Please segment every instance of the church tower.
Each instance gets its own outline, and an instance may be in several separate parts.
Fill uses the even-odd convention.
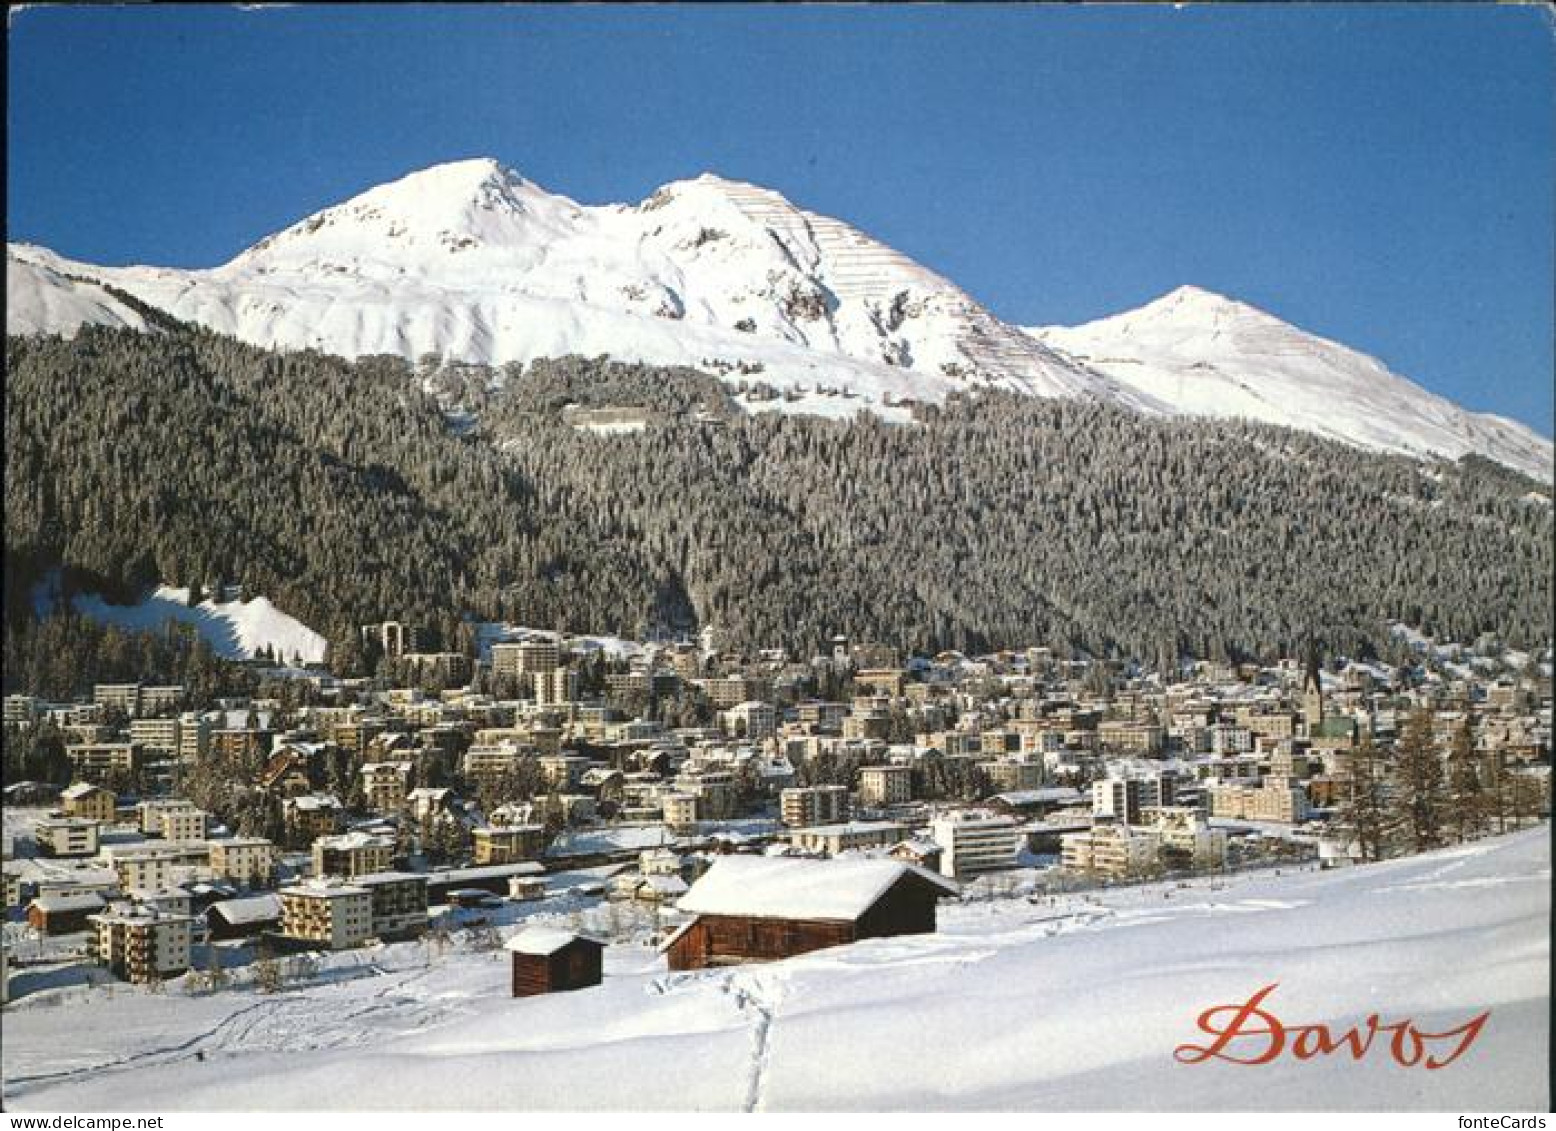
[[[1316,730],[1324,719],[1324,713],[1319,653],[1316,645],[1310,637],[1307,643],[1301,691],[1303,719],[1310,735]]]

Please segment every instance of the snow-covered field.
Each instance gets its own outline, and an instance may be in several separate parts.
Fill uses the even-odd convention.
[[[163,585],[134,605],[114,605],[95,594],[78,594],[71,601],[76,612],[94,620],[136,631],[159,631],[170,619],[182,624],[193,624],[220,657],[238,660],[253,659],[262,648],[271,647],[280,661],[321,662],[325,656],[326,638],[278,608],[266,597],[258,596],[246,601],[234,600],[218,602],[208,598],[192,608],[188,603],[188,589]],[[41,594],[34,599],[41,609],[49,608],[48,596]]]
[[[611,946],[603,987],[531,1000],[509,999],[506,954],[452,951],[426,966],[417,943],[340,957],[358,974],[268,996],[241,989],[203,997],[83,988],[23,998],[4,1011],[6,1102],[10,1110],[485,1109],[747,1110],[1052,1109],[1545,1110],[1548,1047],[1550,870],[1549,828],[1544,826],[1504,838],[1345,872],[1266,874],[1040,900],[999,899],[942,905],[939,935],[871,941],[774,964],[673,975],[647,946]],[[1436,1071],[1394,1063],[1384,1033],[1359,1062],[1343,1051],[1303,1061],[1286,1051],[1269,1064],[1179,1063],[1174,1049],[1207,1040],[1195,1021],[1210,1006],[1239,1003],[1276,982],[1263,1007],[1289,1025],[1413,1021],[1419,1030],[1442,1033],[1490,1010],[1478,1039],[1453,1063]],[[1265,1039],[1236,1047],[1251,1055]]]

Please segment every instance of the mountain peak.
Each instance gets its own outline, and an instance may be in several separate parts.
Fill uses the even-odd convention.
[[[453,203],[476,202],[488,197],[502,197],[522,190],[543,191],[518,173],[493,158],[482,157],[444,163],[421,169],[367,191],[346,204],[369,199],[394,201],[406,198]]]
[[[387,248],[412,249],[439,255],[477,249],[504,248],[536,243],[580,210],[573,201],[549,193],[495,159],[482,157],[434,165],[369,189],[340,204],[322,210],[265,239],[235,259],[229,267],[303,262],[348,264],[379,257]]]
[[[638,209],[651,211],[675,202],[689,201],[725,204],[740,201],[749,202],[759,200],[793,207],[781,194],[758,185],[725,177],[711,171],[705,171],[693,178],[675,180],[664,184],[638,205]]]
[[[1143,306],[1134,313],[1171,314],[1178,317],[1187,314],[1222,314],[1271,316],[1244,302],[1192,284],[1184,284]]]
[[[701,173],[694,179],[694,183],[725,189],[747,189],[760,187],[748,182],[725,177],[709,170]]]

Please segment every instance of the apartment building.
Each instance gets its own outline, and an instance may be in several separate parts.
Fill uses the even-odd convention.
[[[987,778],[994,793],[1015,792],[1036,789],[1043,785],[1046,770],[1041,758],[1028,755],[1009,755],[1005,757],[978,763],[979,768]]]
[[[864,668],[855,673],[853,681],[857,696],[871,693],[885,696],[894,699],[902,695],[906,679],[906,672],[899,668]]]
[[[333,835],[343,826],[345,817],[342,803],[334,795],[325,793],[313,793],[286,798],[283,802],[283,815],[286,826],[307,840]]]
[[[1091,787],[1093,816],[1102,819],[1111,819],[1130,824],[1140,824],[1143,810],[1172,804],[1174,798],[1173,779],[1156,774],[1129,774],[1104,778],[1093,782]]]
[[[696,799],[698,818],[706,820],[724,820],[735,816],[737,792],[734,773],[724,770],[706,769],[693,771],[684,768],[674,782],[676,792],[692,795]]]
[[[42,818],[34,823],[34,839],[40,851],[46,856],[63,857],[93,856],[99,851],[99,825],[98,821],[71,817],[57,818]]]
[[[738,704],[722,714],[722,720],[724,734],[754,742],[759,742],[771,737],[776,733],[777,716],[773,707],[767,703],[754,700]]]
[[[558,667],[551,671],[534,673],[533,696],[539,706],[555,706],[576,701],[579,697],[579,676],[576,671],[565,667]]]
[[[122,890],[159,890],[172,886],[176,868],[185,863],[185,852],[179,848],[154,844],[134,844],[130,845],[112,845],[104,848],[102,853],[117,875]]]
[[[353,758],[362,758],[370,743],[388,728],[385,719],[353,716],[336,722],[328,728],[326,737],[328,741],[350,752]]]
[[[476,865],[506,864],[538,859],[546,848],[545,827],[538,824],[519,824],[503,827],[479,827],[472,830],[473,860]]]
[[[441,686],[462,686],[470,681],[472,669],[471,657],[459,652],[407,652],[400,658],[416,680],[435,678],[441,681]]]
[[[463,772],[468,777],[493,777],[501,775],[517,764],[518,760],[527,754],[534,754],[533,749],[526,749],[513,739],[497,743],[472,745],[466,752],[463,759]]]
[[[889,708],[876,701],[857,701],[843,721],[841,730],[842,738],[849,740],[874,740],[885,741],[891,737],[892,719]]]
[[[1015,821],[1010,818],[976,810],[961,810],[934,819],[930,825],[930,836],[942,848],[941,873],[949,877],[957,877],[1014,866],[1021,845],[1021,835]]]
[[[137,983],[154,982],[181,974],[190,968],[194,920],[191,916],[145,905],[117,905],[87,918],[92,928],[88,943],[93,958],[119,978]]]
[[[780,816],[783,824],[792,828],[838,823],[847,819],[849,808],[849,790],[843,785],[820,785],[816,786],[787,788],[780,792]]]
[[[116,796],[112,791],[81,781],[65,789],[60,796],[62,809],[66,816],[87,820],[109,823],[114,821],[116,814]]]
[[[1242,785],[1220,785],[1209,788],[1211,816],[1232,819],[1289,823],[1300,823],[1311,818],[1311,806],[1305,790],[1297,779],[1270,777],[1257,787]]]
[[[1227,835],[1224,830],[1211,827],[1205,815],[1197,809],[1177,806],[1150,810],[1145,813],[1146,824],[1159,836],[1159,857],[1165,867],[1176,870],[1188,869],[1203,870],[1224,866],[1227,853]]]
[[[210,748],[212,725],[206,717],[198,713],[189,712],[179,716],[179,742],[177,752],[180,760],[189,763],[197,762],[206,756]]]
[[[697,796],[674,791],[659,793],[658,798],[665,824],[675,833],[695,833],[699,817]]]
[[[256,837],[236,837],[209,842],[209,861],[211,869],[220,876],[247,887],[267,887],[273,877],[275,866],[275,847],[268,839]]]
[[[145,686],[140,689],[139,702],[139,715],[158,715],[176,712],[184,703],[187,695],[186,688],[182,685],[165,685],[161,686]]]
[[[543,775],[547,788],[562,791],[576,789],[581,783],[583,775],[589,767],[589,759],[580,755],[572,754],[549,754],[538,758],[538,766]]]
[[[1165,732],[1159,725],[1125,721],[1104,721],[1097,727],[1097,742],[1106,750],[1149,756],[1159,755],[1163,748]]]
[[[41,703],[36,697],[18,694],[3,697],[3,726],[30,726],[36,721],[41,711]]]
[[[878,765],[863,767],[859,772],[858,798],[861,806],[882,807],[908,803],[913,799],[912,767],[905,765]]]
[[[377,650],[384,656],[391,659],[398,658],[407,653],[413,653],[419,650],[422,634],[418,627],[400,622],[386,621],[362,626],[361,631],[364,645]]]
[[[181,811],[196,811],[193,802],[183,798],[155,798],[141,801],[137,806],[139,828],[143,835],[152,836],[163,836],[163,814]],[[165,839],[182,839],[174,836]]]
[[[389,871],[394,850],[394,839],[355,831],[334,836],[320,837],[314,841],[312,847],[313,872],[317,876],[338,876],[350,878],[358,875]]]
[[[367,888],[337,881],[314,880],[282,889],[278,892],[281,902],[281,933],[287,937],[317,943],[333,950],[344,949],[360,945],[373,936],[373,895]]]
[[[71,763],[74,776],[88,782],[102,783],[112,774],[132,775],[141,768],[143,761],[142,748],[131,742],[90,742],[66,744],[65,753]]]
[[[132,717],[138,714],[140,703],[140,684],[98,684],[94,686],[93,703],[103,710],[119,710]]]
[[[401,808],[410,790],[415,765],[409,761],[382,761],[365,763],[360,769],[364,793],[371,807],[381,813],[393,813]]]
[[[223,727],[210,729],[207,744],[210,753],[233,762],[264,759],[271,751],[273,735],[271,731],[262,729],[234,728]]]
[[[402,939],[418,935],[425,930],[428,922],[428,875],[396,871],[356,876],[351,885],[367,890],[370,896],[371,922],[371,936],[385,940]]]
[[[208,833],[210,815],[204,811],[189,805],[164,809],[159,815],[159,825],[158,832],[162,839],[169,841],[185,841],[204,840]]]
[[[129,727],[130,740],[147,750],[170,755],[178,755],[180,748],[181,725],[178,718],[162,717],[144,717],[131,720]]]
[[[1089,831],[1065,834],[1061,839],[1061,866],[1068,870],[1102,878],[1121,879],[1148,875],[1159,866],[1161,835],[1155,830],[1109,820],[1100,822]]]
[[[887,822],[848,822],[837,824],[795,829],[789,835],[790,844],[803,851],[833,856],[846,851],[890,847],[899,843],[908,835],[908,826]]]
[[[494,643],[490,651],[493,676],[521,678],[554,671],[561,666],[561,649],[556,641],[546,640]]]
[[[772,696],[772,687],[769,681],[741,675],[731,675],[698,681],[715,710],[726,710],[754,700],[770,700]]]
[[[809,732],[821,734],[840,734],[842,723],[849,710],[848,705],[843,703],[813,700],[800,703],[795,708],[796,721]]]
[[[1254,732],[1249,728],[1229,723],[1217,723],[1209,731],[1211,753],[1218,755],[1229,755],[1251,752],[1254,748]]]
[[[1261,712],[1246,708],[1240,708],[1235,715],[1238,725],[1245,728],[1254,735],[1286,740],[1293,738],[1296,733],[1296,717],[1290,712]]]

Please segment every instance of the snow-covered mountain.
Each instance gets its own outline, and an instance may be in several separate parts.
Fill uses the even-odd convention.
[[[379,353],[494,364],[573,354],[691,366],[800,393],[782,406],[790,411],[901,414],[894,401],[936,401],[968,385],[1105,401],[1148,413],[1246,416],[1389,451],[1448,456],[1477,451],[1546,480],[1551,477],[1552,444],[1512,421],[1465,412],[1342,346],[1313,337],[1244,305],[1187,287],[1138,311],[1078,327],[1022,330],[1001,321],[954,284],[845,223],[797,207],[774,191],[709,175],[666,185],[637,205],[586,206],[547,191],[494,161],[477,158],[422,170],[305,218],[214,269],[108,268],[76,263],[35,245],[9,244],[7,333],[72,332],[85,322],[139,326],[140,318],[90,281],[104,282],[174,315],[267,347],[318,349],[351,357]]]
[[[1552,475],[1553,445],[1526,427],[1503,417],[1469,412],[1395,374],[1373,358],[1297,328],[1250,305],[1187,285],[1138,309],[1074,327],[1033,327],[1032,336],[1179,414],[1243,418],[1293,427],[1369,448],[1415,456],[1437,455],[1455,458],[1474,451],[1547,481]]]
[[[57,333],[70,338],[85,324],[148,330],[145,321],[138,313],[93,283],[67,277],[41,257],[40,250],[21,245],[7,246],[6,317],[8,333]],[[48,257],[59,265],[58,257]]]
[[[707,175],[667,185],[638,205],[585,206],[546,191],[489,159],[451,163],[418,172],[308,217],[210,271],[97,267],[71,262],[38,247],[14,245],[12,256],[49,272],[101,279],[177,316],[267,347],[314,347],[349,356],[383,353],[497,364],[573,353],[754,372],[776,387],[844,387],[874,403],[888,396],[934,401],[969,380],[1041,395],[1102,396],[1132,405],[1137,398],[996,319],[956,286],[846,224],[799,209],[775,192]],[[10,333],[57,328],[8,317]]]

